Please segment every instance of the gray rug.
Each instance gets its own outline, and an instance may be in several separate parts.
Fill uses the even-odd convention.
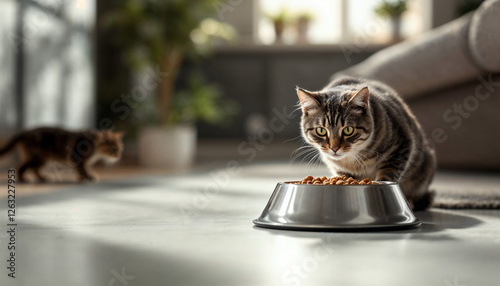
[[[432,207],[450,209],[500,209],[500,190],[496,189],[492,189],[490,190],[476,191],[468,193],[464,193],[464,191],[437,191]]]

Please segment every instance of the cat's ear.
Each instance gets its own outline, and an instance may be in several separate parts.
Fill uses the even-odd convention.
[[[368,107],[368,101],[370,93],[369,92],[368,87],[363,87],[363,88],[354,93],[350,98],[348,102],[350,104],[355,105],[361,107],[365,109]]]
[[[93,135],[95,142],[100,143],[104,140],[104,136],[102,132],[97,132],[93,134]]]
[[[125,133],[124,131],[116,131],[118,132],[114,132],[115,137],[119,139],[122,139]]]
[[[297,94],[300,100],[302,108],[304,114],[307,114],[307,111],[314,108],[319,108],[320,104],[318,93],[314,92],[311,92],[301,88],[297,87],[296,88]]]

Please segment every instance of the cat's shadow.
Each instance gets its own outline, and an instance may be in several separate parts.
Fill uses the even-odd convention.
[[[252,227],[257,230],[267,232],[271,234],[299,238],[318,238],[325,239],[335,237],[341,239],[346,236],[351,240],[357,240],[361,241],[368,240],[372,241],[377,240],[398,240],[402,239],[425,240],[454,240],[455,238],[443,232],[453,229],[463,229],[473,227],[483,223],[479,219],[464,215],[453,214],[447,211],[435,209],[417,212],[415,214],[422,222],[421,226],[415,228],[403,230],[373,231],[332,231],[328,232],[310,231],[296,231],[271,229],[267,228],[261,228],[256,226]]]

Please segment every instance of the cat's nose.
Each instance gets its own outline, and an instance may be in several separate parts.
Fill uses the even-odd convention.
[[[335,153],[341,148],[337,146],[335,146],[331,148]]]

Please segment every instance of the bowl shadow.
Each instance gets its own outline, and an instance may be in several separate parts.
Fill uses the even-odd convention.
[[[301,238],[324,238],[330,236],[336,236],[341,237],[346,234],[351,239],[358,240],[381,240],[404,239],[433,240],[453,240],[454,238],[446,234],[438,234],[450,229],[464,229],[473,227],[482,223],[482,221],[476,218],[460,214],[455,214],[445,210],[431,209],[430,210],[415,212],[415,216],[422,221],[421,227],[401,230],[390,229],[382,230],[359,230],[357,229],[353,231],[347,230],[320,231],[316,230],[312,231],[308,230],[295,230],[275,229],[258,227],[254,225],[254,229],[267,232],[271,234]]]

